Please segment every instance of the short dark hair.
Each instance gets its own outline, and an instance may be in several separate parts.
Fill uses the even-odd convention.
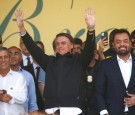
[[[135,39],[135,30],[131,32],[131,39]]]
[[[114,42],[115,35],[125,33],[128,35],[130,41],[131,36],[130,38],[130,34],[128,30],[124,29],[116,29],[114,33],[114,36],[112,38],[112,42]]]
[[[7,49],[9,50],[11,48],[15,48],[19,50],[20,54],[22,53],[21,49],[15,46],[12,46]]]
[[[8,48],[4,47],[0,47],[0,51],[8,51]]]
[[[113,47],[112,43],[114,38],[115,31],[119,30],[117,29],[113,29],[109,35],[109,45],[111,49]]]
[[[8,52],[8,56],[9,54],[8,48],[6,47],[0,47],[0,52],[3,51],[4,51]]]
[[[58,37],[63,36],[67,37],[72,44],[73,44],[73,38],[70,34],[66,33],[61,33],[57,34],[54,40],[54,43]]]
[[[80,44],[78,45],[82,46],[82,40],[79,38],[74,38],[73,41],[74,39],[74,44]]]
[[[135,47],[135,41],[131,44],[133,44],[133,47]]]

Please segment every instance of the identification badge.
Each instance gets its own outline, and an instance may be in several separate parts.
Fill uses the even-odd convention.
[[[87,77],[87,82],[91,83],[93,80],[92,76],[90,75],[88,76]]]

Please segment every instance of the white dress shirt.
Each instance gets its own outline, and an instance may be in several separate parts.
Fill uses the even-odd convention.
[[[132,63],[132,59],[131,54],[129,58],[126,62],[125,62],[117,56],[118,63],[121,71],[122,75],[126,88],[127,88],[131,77]],[[128,108],[126,104],[125,109],[125,111],[128,111]]]
[[[8,103],[2,102],[0,100],[0,115],[20,115],[20,114],[24,115],[25,113],[25,111],[23,105],[25,102],[27,98],[27,91],[26,80],[21,73],[15,72],[11,70],[10,70],[6,76],[4,77],[3,78],[0,74],[0,89],[2,89],[6,90],[8,95],[12,96],[12,98]]]
[[[131,54],[129,58],[126,62],[124,60],[120,59],[118,55],[117,54],[117,58],[118,64],[120,68],[122,75],[126,88],[127,88],[131,77],[132,65],[132,59]],[[104,115],[105,114],[109,112],[106,110],[102,110],[100,113],[100,115]],[[125,108],[125,112],[128,111],[128,108],[126,104]]]
[[[28,61],[27,56],[26,57],[23,53],[22,55],[23,62],[23,66],[27,66]],[[33,60],[30,54],[29,58],[30,56],[30,61],[32,64]]]

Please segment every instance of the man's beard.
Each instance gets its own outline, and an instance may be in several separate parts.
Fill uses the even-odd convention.
[[[119,50],[115,49],[116,53],[121,56],[125,56],[129,54],[130,52],[130,48],[126,50]]]

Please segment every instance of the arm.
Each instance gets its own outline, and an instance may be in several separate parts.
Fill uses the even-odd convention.
[[[9,89],[7,92],[7,94],[11,96],[13,98],[8,102],[11,104],[15,104],[13,103],[20,104],[24,104],[27,98],[27,87],[25,78],[21,75],[23,74],[17,74],[17,77],[19,77],[19,79],[17,79],[16,86],[16,90]]]
[[[84,49],[82,53],[82,60],[84,68],[88,67],[88,65],[91,61],[94,53],[95,45],[95,14],[93,10],[89,8],[87,9],[86,10],[86,16],[85,21],[87,25],[88,29],[87,36]]]
[[[106,79],[104,71],[105,71],[104,68],[105,70],[104,62],[101,62],[98,69],[97,74],[98,72],[95,86],[95,89],[96,97],[98,109],[100,113],[100,115],[102,115],[108,113],[106,107],[105,101],[105,97],[106,93],[105,94],[106,88]]]
[[[43,70],[41,67],[39,75],[38,84],[39,89],[42,96],[43,97],[44,90],[45,84],[45,80],[46,74]]]
[[[43,98],[44,91],[45,85],[46,84],[40,83],[38,83],[38,85],[40,92]]]
[[[24,25],[23,13],[22,10],[17,10],[15,14],[17,22],[17,25],[20,31],[21,37],[25,45],[30,53],[40,66],[41,66],[44,70],[46,66],[49,62],[50,58],[50,56],[48,56],[45,54],[44,53],[42,50],[42,49],[39,48],[34,42],[31,37],[27,32]]]
[[[106,38],[102,39],[101,40],[99,43],[98,53],[100,58],[100,60],[104,60],[105,58],[104,53],[103,53],[105,48],[108,46],[108,41],[106,40],[104,39]]]
[[[29,98],[28,105],[28,111],[31,112],[38,110],[37,102],[36,95],[35,85],[34,80],[31,74],[27,74],[29,75],[25,77],[29,77],[29,81],[28,92],[28,100]]]

